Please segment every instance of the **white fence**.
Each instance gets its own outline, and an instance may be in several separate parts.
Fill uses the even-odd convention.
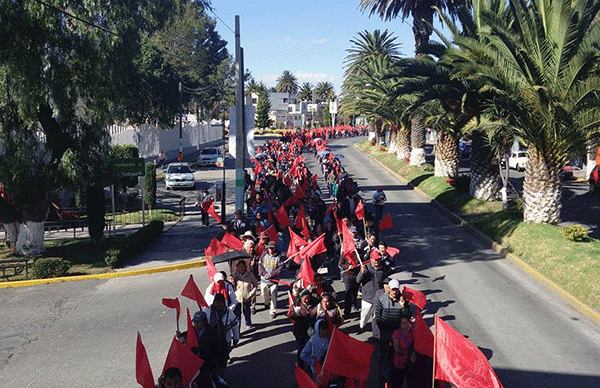
[[[139,156],[148,160],[155,159],[162,148],[168,159],[175,159],[179,150],[179,124],[169,129],[160,129],[154,126],[148,125],[143,125],[136,127],[131,126],[113,125],[108,128],[111,138],[111,144],[115,144],[124,145],[128,144],[135,145],[139,150]],[[197,123],[188,121],[184,121],[182,127],[182,142],[184,154],[199,150],[204,145],[222,139],[222,127],[220,123],[211,123],[203,122]]]

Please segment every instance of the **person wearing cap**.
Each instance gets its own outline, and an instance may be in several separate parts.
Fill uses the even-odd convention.
[[[214,330],[208,323],[207,313],[201,310],[195,313],[192,319],[192,324],[196,335],[198,339],[198,348],[193,348],[192,351],[202,359],[204,360],[204,363],[200,370],[200,376],[198,380],[206,383],[199,386],[211,386],[212,379],[217,373],[217,365],[218,359],[216,350],[219,346],[216,332]]]
[[[384,205],[387,199],[382,187],[378,187],[377,191],[373,194],[372,201],[374,206],[375,212],[375,220],[378,221],[382,218]]]
[[[244,217],[243,211],[240,209],[236,210],[234,219],[231,220],[228,225],[228,230],[237,237],[243,234],[248,228],[248,226]]]
[[[390,343],[393,333],[400,325],[400,320],[402,316],[412,317],[414,312],[414,308],[402,295],[399,281],[396,279],[389,280],[389,293],[384,293],[377,301],[375,305],[375,320],[380,332],[379,343],[380,341],[379,358],[379,377],[381,386],[386,383],[389,383],[391,369],[390,358]]]
[[[383,288],[383,280],[388,276],[389,272],[387,268],[381,264],[380,258],[379,254],[374,254],[368,258],[369,262],[362,265],[356,279],[360,285],[362,290],[361,311],[359,325],[359,333],[364,332],[366,324],[373,319],[373,307],[379,296],[378,291]]]
[[[259,261],[260,287],[261,293],[264,298],[265,307],[269,306],[271,318],[275,318],[277,314],[276,309],[277,299],[278,283],[272,280],[279,280],[280,273],[282,269],[283,265],[282,261],[274,241],[270,241],[267,245],[267,252],[263,253]]]
[[[246,240],[250,240],[254,241],[255,237],[251,230],[247,230],[241,235],[241,239],[244,243]]]
[[[233,311],[237,309],[238,302],[235,291],[234,286],[225,280],[225,275],[221,272],[217,272],[214,276],[213,281],[206,289],[204,295],[206,302],[210,305],[212,304],[214,299],[215,295],[219,294],[223,295],[227,306]]]

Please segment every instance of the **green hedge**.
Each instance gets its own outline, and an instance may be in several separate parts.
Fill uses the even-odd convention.
[[[116,247],[109,250],[105,259],[106,264],[112,268],[116,268],[121,267],[126,264],[136,255],[142,252],[163,233],[164,221],[155,220],[131,234]]]
[[[53,257],[47,258],[41,258],[36,260],[32,266],[32,273],[35,278],[43,278],[62,277],[66,275],[70,268],[70,262],[61,258]]]

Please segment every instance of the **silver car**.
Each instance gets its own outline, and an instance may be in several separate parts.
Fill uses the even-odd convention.
[[[198,165],[203,166],[215,166],[219,160],[223,158],[223,153],[221,147],[207,147],[202,150],[199,155],[198,160]]]
[[[193,171],[190,166],[186,163],[172,163],[167,166],[165,174],[165,181],[166,189],[187,188],[191,189],[195,188],[195,180]]]

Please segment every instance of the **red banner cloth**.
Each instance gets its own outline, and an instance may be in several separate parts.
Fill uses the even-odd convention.
[[[374,346],[365,342],[360,341],[349,336],[337,328],[334,328],[327,353],[322,368],[325,382],[330,377],[334,375],[341,376],[360,381],[362,386],[364,386],[369,374],[369,368],[372,354],[374,350]]]
[[[200,346],[199,345],[198,340],[195,329],[193,325],[192,320],[190,314],[189,308],[186,308],[187,316],[187,347],[191,352],[193,348]]]
[[[299,269],[298,274],[298,279],[302,279],[304,288],[308,287],[309,285],[313,283],[314,271],[311,266],[309,258],[305,258],[302,262]]]
[[[353,238],[353,236],[344,222],[341,222],[342,233],[343,241],[343,248],[342,252],[345,257],[347,257],[355,267],[359,264],[356,262],[355,253],[356,247]]]
[[[435,322],[434,378],[440,380],[448,382],[462,388],[503,388],[499,380],[484,354],[471,342],[436,315]]]
[[[212,201],[207,201],[202,203],[201,205],[203,210],[213,217],[217,222],[217,223],[221,223],[221,219],[219,215],[217,214],[214,206],[214,202],[211,200]]]
[[[308,374],[297,365],[295,367],[295,377],[299,388],[316,388],[318,387],[312,380]]]
[[[420,310],[416,310],[415,315],[415,321],[413,330],[414,340],[414,347],[416,351],[420,353],[428,356],[433,358],[434,348],[434,336],[430,329],[424,321]]]
[[[327,251],[327,248],[324,241],[325,235],[324,233],[317,238],[303,247],[297,255],[301,257],[310,258]]]
[[[163,298],[162,300],[162,304],[167,307],[169,308],[176,309],[176,313],[177,317],[176,321],[178,324],[180,317],[181,309],[180,302],[178,298],[173,299],[167,298]]]
[[[215,265],[212,261],[209,256],[206,256],[205,258],[207,273],[210,282],[213,282],[214,276],[217,272],[218,272]]]
[[[199,308],[205,307],[209,307],[202,294],[196,284],[193,278],[193,275],[190,274],[190,276],[183,290],[182,291],[181,295],[190,299],[197,301]]]
[[[218,255],[226,252],[228,248],[225,244],[221,243],[216,237],[213,237],[209,245],[205,250],[205,255],[207,256],[214,257]]]
[[[306,214],[304,210],[304,207],[301,205],[299,210],[296,216],[294,224],[298,229],[302,229],[302,220],[306,218]]]
[[[193,353],[177,339],[173,338],[164,366],[162,374],[164,374],[166,370],[172,367],[176,367],[181,371],[182,377],[182,386],[188,386],[201,367],[205,362],[195,354]]]
[[[389,257],[393,257],[401,252],[400,251],[400,250],[401,249],[389,246],[387,248],[387,253],[391,256]]]
[[[288,228],[290,236],[290,242],[288,247],[287,256],[289,258],[293,256],[293,260],[297,263],[300,263],[301,257],[297,253],[301,247],[305,246],[308,244],[302,237],[297,234],[289,227]]]
[[[405,299],[409,301],[422,310],[425,308],[426,302],[426,297],[424,293],[420,291],[409,288],[405,286],[404,287],[402,293]]]
[[[302,233],[307,240],[310,239],[311,235],[309,230],[308,227],[306,218],[304,218],[301,220],[302,226]]]
[[[394,225],[393,220],[392,222],[391,214],[388,212],[379,222],[379,227],[380,231],[386,230],[392,228]]]
[[[146,350],[142,342],[140,333],[138,331],[137,335],[136,348],[136,381],[144,388],[155,388],[155,384],[153,376],[147,354]]]
[[[284,206],[280,206],[278,210],[276,212],[276,218],[282,228],[288,227],[290,224],[290,220],[287,212]]]
[[[221,243],[225,244],[228,248],[235,250],[241,251],[243,248],[243,242],[238,238],[228,232],[225,232],[224,235],[221,240]]]
[[[364,206],[362,201],[359,201],[358,205],[356,206],[355,213],[356,217],[360,220],[364,220],[365,217],[365,213]]]

